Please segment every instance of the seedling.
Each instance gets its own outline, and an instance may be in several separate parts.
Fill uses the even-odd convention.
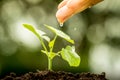
[[[65,47],[67,48],[62,48],[61,51],[55,52],[53,52],[54,45],[57,37],[60,37],[64,39],[72,44],[74,44],[74,40],[71,39],[68,35],[61,31],[50,26],[46,25],[43,26],[45,26],[49,29],[54,33],[55,33],[55,38],[54,36],[53,40],[49,40],[51,39],[47,36],[46,37],[46,33],[33,27],[32,25],[27,24],[23,24],[23,26],[34,34],[39,40],[42,45],[43,49],[42,51],[41,49],[41,52],[46,54],[48,59],[48,70],[52,70],[52,62],[53,58],[57,56],[62,57],[62,59],[63,59],[68,62],[70,66],[76,67],[79,66],[80,62],[80,60],[81,60],[79,55],[75,52],[75,46],[69,46],[69,45]],[[48,43],[48,45],[45,45],[44,41],[45,39]]]

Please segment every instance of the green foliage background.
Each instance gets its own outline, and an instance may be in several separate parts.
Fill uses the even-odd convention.
[[[44,70],[47,68],[47,59],[45,55],[40,53],[41,45],[36,37],[25,30],[21,28],[23,23],[27,23],[36,26],[37,28],[47,32],[50,37],[53,38],[54,34],[44,28],[43,24],[46,24],[54,27],[59,29],[63,31],[67,34],[73,39],[75,40],[75,44],[77,53],[81,56],[81,64],[78,68],[71,67],[63,60],[59,58],[58,57],[54,59],[53,64],[53,69],[56,71],[61,70],[75,72],[81,72],[88,71],[96,73],[106,72],[107,76],[108,77],[114,80],[116,79],[120,79],[119,72],[120,74],[120,19],[120,0],[105,0],[99,4],[95,5],[95,6],[84,11],[74,16],[67,21],[62,28],[60,28],[55,16],[55,14],[57,10],[57,5],[63,0],[0,0],[0,75],[2,76],[9,73],[10,72],[16,72],[17,74],[29,72],[28,71]],[[64,40],[58,38],[55,46],[55,50],[53,51],[58,51],[63,47],[65,47],[68,43]]]

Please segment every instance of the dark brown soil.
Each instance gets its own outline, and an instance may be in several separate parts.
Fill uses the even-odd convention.
[[[100,74],[94,74],[87,72],[89,73],[77,73],[75,74],[67,72],[60,71],[56,72],[52,71],[38,71],[34,73],[32,72],[27,73],[21,76],[18,76],[14,73],[10,73],[10,75],[6,76],[2,79],[0,79],[1,80],[107,80],[105,77],[105,73],[104,72]]]

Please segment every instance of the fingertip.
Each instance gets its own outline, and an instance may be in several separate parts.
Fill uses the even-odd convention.
[[[71,17],[73,13],[73,11],[66,6],[65,6],[61,8],[57,11],[56,16],[57,19],[59,23],[64,23],[67,19]]]
[[[64,16],[61,11],[62,10],[58,10],[56,14],[56,17],[59,23],[64,23],[64,21],[63,16]]]

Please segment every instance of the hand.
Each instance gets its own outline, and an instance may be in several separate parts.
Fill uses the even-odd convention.
[[[92,6],[102,1],[103,0],[63,0],[58,6],[58,10],[56,14],[57,19],[59,23],[63,23],[69,18],[73,15],[75,15],[75,14],[84,10],[87,9],[87,8]]]

